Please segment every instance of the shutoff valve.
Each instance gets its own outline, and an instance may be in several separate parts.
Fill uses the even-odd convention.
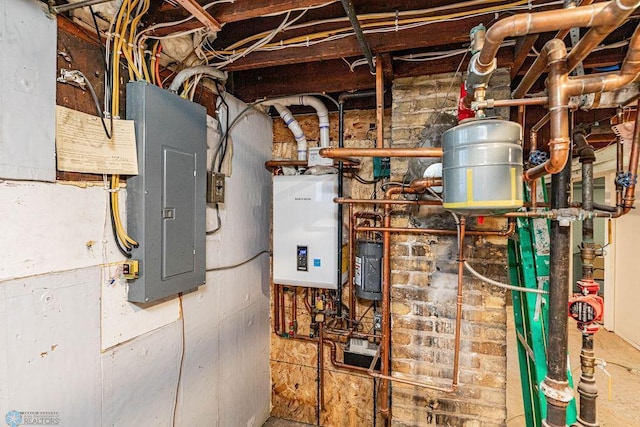
[[[597,295],[600,286],[595,280],[586,280],[582,281],[578,281],[577,284],[582,293],[573,295],[569,300],[568,308],[570,317],[577,321],[578,329],[588,334],[594,334],[598,331],[603,317],[604,307],[604,302],[603,298]]]

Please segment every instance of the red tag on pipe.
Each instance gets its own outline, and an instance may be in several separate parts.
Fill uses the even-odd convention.
[[[464,81],[460,85],[460,94],[458,102],[458,120],[459,122],[465,119],[476,117],[474,111],[470,108],[464,107],[463,100],[467,94]]]
[[[484,218],[484,216],[478,216],[477,219],[477,224],[479,225],[483,225],[485,221]]]

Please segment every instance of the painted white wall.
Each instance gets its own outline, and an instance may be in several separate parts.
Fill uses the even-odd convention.
[[[615,256],[614,279],[615,286],[614,305],[614,312],[615,332],[640,351],[640,311],[637,304],[638,298],[638,279],[640,275],[640,268],[637,255],[637,246],[640,239],[640,212],[635,208],[626,215],[616,220],[614,239]]]
[[[88,188],[44,183],[0,181],[0,360],[0,420],[9,411],[58,412],[62,426],[171,426],[183,343],[183,325],[177,298],[144,310],[125,301],[126,283],[119,278],[117,263],[121,258],[113,244],[106,208],[106,193],[100,186]],[[183,297],[184,339],[184,359],[175,417],[177,426],[259,426],[268,418],[270,407],[269,345],[269,257],[265,254],[237,268],[207,273],[207,284]],[[270,176],[263,164],[271,155],[272,130],[270,118],[253,111],[233,129],[233,175],[227,179],[227,200],[221,207],[222,230],[207,240],[207,268],[236,264],[269,247]],[[233,114],[245,105],[227,97]],[[208,226],[215,225],[215,211],[208,206]]]

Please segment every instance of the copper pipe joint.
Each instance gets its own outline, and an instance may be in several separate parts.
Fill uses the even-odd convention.
[[[328,147],[320,150],[320,154],[322,157],[333,158],[356,157],[405,157],[409,158],[418,157],[435,158],[442,157],[442,147],[402,148],[339,148]]]

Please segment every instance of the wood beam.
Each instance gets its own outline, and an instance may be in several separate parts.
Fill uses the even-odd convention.
[[[382,60],[383,72],[385,84],[391,84],[393,79],[394,74],[393,65],[392,55],[389,53],[378,54]]]
[[[530,34],[530,35],[519,37],[516,40],[515,50],[514,54],[513,63],[510,74],[512,80],[515,77],[521,68],[525,61],[529,52],[537,40],[539,36],[538,34]]]
[[[221,30],[221,24],[215,19],[195,0],[174,0],[178,3],[186,10],[190,13],[202,24],[206,27],[208,31],[213,32],[217,32]]]
[[[427,75],[444,73],[456,71],[459,66],[461,71],[466,71],[470,57],[468,53],[460,65],[463,54],[439,60],[435,60],[420,62],[409,62],[396,60],[394,64],[394,78],[412,77],[422,75]],[[497,57],[497,67],[511,67],[513,63],[513,47],[506,47],[499,49]]]
[[[230,90],[235,96],[246,102],[251,102],[263,97],[285,96],[311,92],[330,92],[337,93],[371,89],[375,88],[375,78],[369,71],[367,66],[356,67],[352,72],[342,59],[289,65],[236,72],[232,73],[229,80]]]
[[[473,17],[457,21],[442,23],[436,23],[425,26],[394,32],[367,34],[367,40],[372,50],[377,53],[382,53],[412,49],[432,47],[440,45],[444,39],[448,43],[463,43],[468,42],[468,29],[479,24],[487,17]],[[361,55],[361,49],[355,37],[347,37],[338,40],[316,44],[306,47],[293,47],[275,51],[264,52],[254,52],[224,68],[228,71],[235,71],[286,64],[309,62]]]
[[[212,16],[221,24],[243,21],[272,14],[283,13],[293,9],[298,9],[322,6],[332,1],[328,0],[260,0],[248,1],[246,0],[214,5],[208,9],[208,13]],[[164,18],[157,23],[184,19],[186,15],[168,3],[164,3],[158,9],[156,16]],[[154,32],[155,35],[164,35],[176,32],[194,29],[203,25],[196,20],[192,20],[178,26],[162,28]]]

